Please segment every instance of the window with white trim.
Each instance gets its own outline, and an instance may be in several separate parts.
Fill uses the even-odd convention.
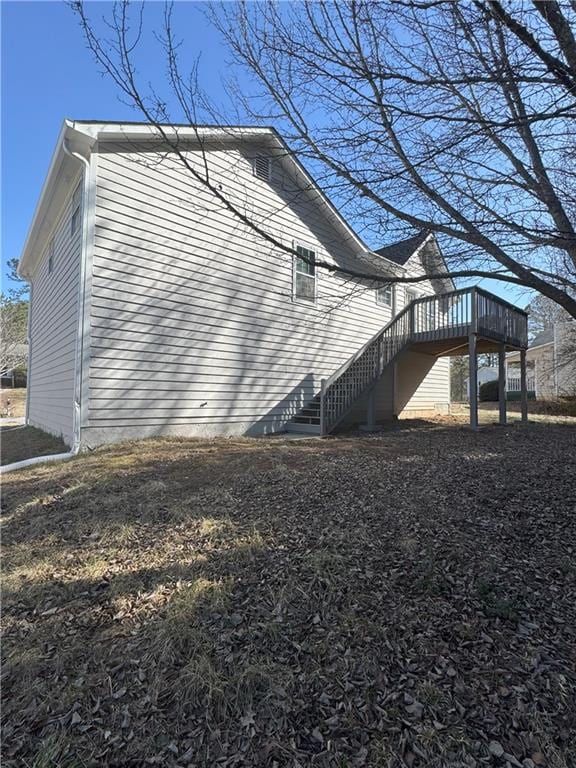
[[[262,180],[266,181],[270,181],[271,177],[271,158],[264,156],[259,156],[254,158],[252,162],[253,168],[253,175]]]
[[[376,290],[376,303],[382,306],[386,306],[392,310],[394,309],[394,286],[390,285],[379,286]]]
[[[80,228],[81,208],[81,196],[82,198],[81,183],[80,181],[74,192],[72,200],[72,206],[71,227],[70,232],[72,237]]]
[[[315,261],[316,255],[315,251],[297,244],[295,244],[295,249],[298,255],[294,256],[293,279],[293,296],[295,300],[314,303],[316,300],[316,278]]]
[[[48,274],[52,273],[54,269],[55,259],[55,242],[53,237],[49,243],[47,251],[48,257]]]

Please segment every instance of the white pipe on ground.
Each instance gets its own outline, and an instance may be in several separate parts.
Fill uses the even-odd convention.
[[[72,458],[79,452],[77,448],[66,453],[54,454],[36,457],[28,459],[2,466],[0,466],[0,476],[12,471],[21,469],[29,466],[46,462],[60,461]]]

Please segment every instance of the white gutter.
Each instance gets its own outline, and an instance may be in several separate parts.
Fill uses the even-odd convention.
[[[75,360],[75,378],[73,426],[74,439],[70,451],[63,453],[34,457],[0,467],[0,475],[42,463],[67,460],[77,455],[80,449],[80,417],[82,366],[83,340],[84,322],[86,262],[88,220],[88,188],[90,181],[90,161],[82,155],[69,149],[66,138],[62,139],[62,147],[65,153],[83,163],[85,167],[82,202],[83,207],[82,238],[80,261],[80,278],[78,304],[78,324]],[[29,389],[28,387],[27,400],[27,411],[28,409]],[[28,413],[25,421],[28,422]]]

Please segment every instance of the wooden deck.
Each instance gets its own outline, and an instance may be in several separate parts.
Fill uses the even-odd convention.
[[[468,288],[416,299],[407,306],[327,380],[323,380],[321,392],[294,417],[294,428],[325,435],[334,430],[360,398],[374,390],[375,386],[389,366],[394,364],[399,355],[409,349],[435,356],[469,355],[471,390],[476,391],[477,353],[498,352],[500,365],[503,371],[506,351],[518,349],[524,358],[527,345],[527,313],[494,295],[477,288]],[[471,402],[471,426],[477,426],[477,403]],[[505,422],[505,410],[501,415],[501,421]],[[503,372],[500,379],[505,381]]]
[[[443,294],[423,297],[413,301],[326,381],[322,383],[319,414],[320,434],[327,434],[341,421],[359,397],[374,387],[388,366],[406,349],[414,349],[435,356],[470,354],[471,362],[471,386],[475,380],[476,354],[484,352],[498,352],[503,367],[506,350],[520,350],[524,355],[527,344],[527,313],[494,295],[477,288],[467,288]]]
[[[527,347],[527,314],[522,310],[492,294],[477,288],[472,288],[415,300],[408,308],[410,315],[410,340],[413,345],[418,345],[420,351],[428,351],[432,354],[443,355],[456,355],[467,354],[461,349],[468,346],[470,334],[477,335],[477,352],[498,352],[503,342],[508,349],[522,349]]]

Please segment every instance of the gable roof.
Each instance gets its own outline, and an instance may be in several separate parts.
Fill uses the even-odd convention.
[[[41,256],[50,233],[66,196],[70,189],[70,178],[77,177],[82,157],[87,160],[98,141],[124,141],[129,142],[162,141],[162,137],[157,128],[151,124],[139,122],[125,122],[75,121],[66,119],[62,126],[18,266],[18,272],[21,277],[30,278]],[[170,124],[162,126],[164,133],[174,141],[195,142],[206,140],[216,140],[222,143],[257,140],[264,143],[286,163],[290,165],[292,171],[306,183],[306,187],[344,241],[361,260],[370,262],[375,269],[382,268],[383,274],[398,273],[398,263],[382,254],[374,265],[373,253],[346,221],[327,196],[312,178],[278,132],[272,127],[199,125]]]
[[[536,335],[528,347],[531,348],[541,346],[549,344],[554,343],[554,327],[550,327],[545,329]]]
[[[385,246],[375,251],[378,256],[394,262],[404,269],[409,260],[417,254],[419,254],[422,265],[426,273],[433,273],[439,275],[445,274],[445,277],[439,277],[431,280],[433,287],[443,292],[447,292],[455,290],[454,282],[448,273],[448,269],[441,250],[433,232],[427,230],[423,230],[411,237]]]
[[[430,234],[431,233],[425,230],[412,237],[392,243],[375,250],[376,253],[400,265],[404,265],[421,245],[424,243]]]

